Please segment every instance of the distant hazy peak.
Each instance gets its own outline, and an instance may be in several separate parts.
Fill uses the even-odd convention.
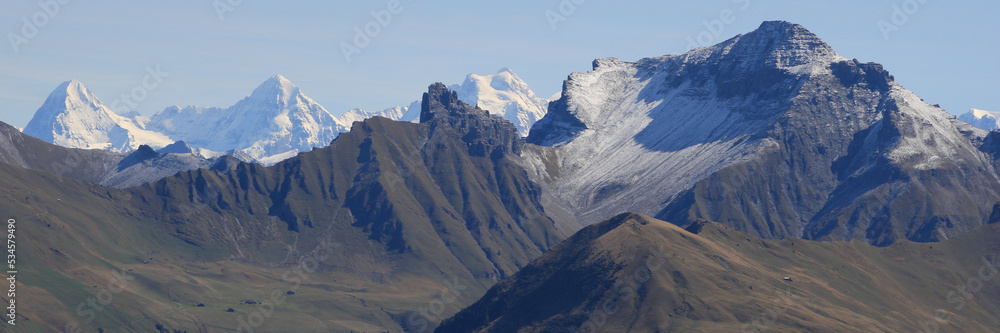
[[[989,111],[973,108],[968,112],[957,117],[960,120],[966,122],[980,128],[988,130],[994,130],[1000,128],[1000,112],[994,111]]]

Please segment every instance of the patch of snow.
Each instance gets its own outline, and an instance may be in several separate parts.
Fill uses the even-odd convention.
[[[296,156],[299,152],[297,149],[273,155],[263,157],[255,159],[255,161],[266,166],[270,166],[282,161]]]
[[[903,134],[897,146],[889,153],[889,157],[896,162],[905,165],[911,164],[920,169],[933,169],[940,168],[948,162],[971,157],[964,153],[977,150],[968,139],[960,130],[953,121],[954,117],[941,108],[929,104],[921,99],[917,95],[895,83],[889,96],[896,100],[901,112],[906,117],[896,122],[897,126],[904,127],[900,130]],[[977,136],[985,136],[984,131],[978,131]]]

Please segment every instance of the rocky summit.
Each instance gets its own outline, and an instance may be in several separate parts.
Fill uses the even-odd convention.
[[[782,21],[765,22],[756,30],[710,47],[692,50],[688,53],[626,62],[611,58],[595,60],[592,72],[572,74],[564,84],[562,98],[552,103],[548,115],[534,125],[526,141],[547,147],[527,157],[535,178],[584,224],[601,221],[625,210],[652,215],[684,226],[698,219],[715,220],[764,238],[797,238],[835,240],[861,239],[872,244],[887,245],[899,240],[934,241],[961,234],[984,224],[1000,199],[997,165],[979,149],[986,132],[956,119],[943,110],[925,102],[898,83],[881,65],[844,58],[802,26]]]

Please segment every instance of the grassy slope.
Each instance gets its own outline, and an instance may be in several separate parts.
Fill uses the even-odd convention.
[[[446,322],[438,331],[535,332],[567,332],[579,327],[583,331],[688,332],[755,331],[759,328],[782,332],[919,331],[921,321],[931,321],[937,310],[947,311],[950,321],[937,322],[943,332],[997,331],[1000,327],[996,314],[1000,312],[1000,274],[985,283],[973,300],[956,310],[958,302],[949,303],[948,294],[961,282],[977,275],[984,255],[996,264],[1000,248],[1000,225],[990,225],[967,235],[941,243],[926,244],[903,242],[881,249],[858,242],[820,242],[800,240],[765,241],[714,223],[707,223],[699,234],[692,234],[669,223],[638,215],[624,215],[585,229],[558,245],[511,278],[492,288],[482,299]]]
[[[537,204],[520,191],[530,191],[526,174],[507,161],[468,156],[455,133],[442,130],[432,136],[426,126],[375,119],[360,125],[358,131],[345,134],[332,145],[269,168],[244,164],[228,175],[204,170],[185,172],[155,184],[124,190],[102,187],[0,163],[0,188],[4,189],[0,210],[18,219],[22,286],[19,331],[53,331],[71,322],[85,330],[150,332],[156,324],[187,331],[225,331],[266,312],[260,331],[279,331],[293,326],[304,331],[372,331],[432,328],[436,322],[478,298],[492,283],[520,268],[561,238]],[[129,277],[123,291],[112,293],[108,304],[87,305],[88,299],[107,295],[115,272],[125,272]],[[274,310],[241,304],[242,300],[267,300],[272,292],[280,293]],[[305,260],[315,271],[294,270]],[[455,292],[440,292],[457,283]]]

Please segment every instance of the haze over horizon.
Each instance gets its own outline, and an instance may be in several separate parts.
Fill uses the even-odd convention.
[[[588,71],[594,58],[616,57],[626,61],[685,52],[693,46],[708,46],[756,28],[764,20],[785,20],[805,26],[846,57],[883,64],[903,86],[956,115],[972,109],[1000,110],[997,55],[1000,22],[993,17],[1000,9],[1000,2],[956,3],[910,1],[815,3],[780,1],[764,3],[748,0],[691,3],[642,1],[628,5],[588,0],[578,5],[571,1],[427,4],[405,0],[396,4],[387,0],[340,3],[309,1],[273,3],[186,0],[167,3],[115,3],[108,1],[50,1],[0,4],[0,30],[8,38],[0,53],[0,102],[0,120],[22,128],[56,85],[71,79],[79,80],[107,104],[140,86],[150,67],[169,74],[133,108],[146,116],[172,105],[229,107],[273,74],[282,74],[336,116],[352,108],[377,109],[410,104],[431,82],[460,83],[468,73],[489,74],[508,66],[528,83],[540,98],[556,94],[568,73]],[[359,38],[356,28],[376,33]]]

